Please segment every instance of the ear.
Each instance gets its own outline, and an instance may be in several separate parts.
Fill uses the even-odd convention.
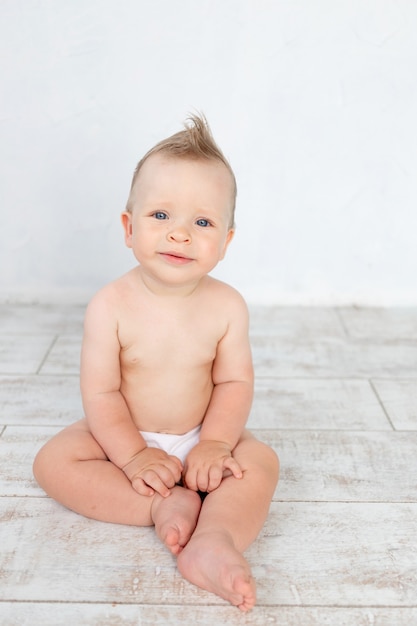
[[[132,214],[129,212],[123,212],[121,215],[121,220],[124,232],[124,235],[126,246],[130,248],[132,247]]]
[[[233,238],[235,232],[234,229],[230,229],[227,234],[222,253],[220,257],[220,260],[222,260],[225,256],[227,249],[230,243]]]

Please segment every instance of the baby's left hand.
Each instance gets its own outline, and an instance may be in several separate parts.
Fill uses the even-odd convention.
[[[236,478],[240,479],[243,475],[240,466],[234,458],[228,445],[222,442],[207,440],[199,442],[189,453],[184,465],[183,479],[187,488],[195,491],[210,492],[216,489],[220,484],[225,476],[232,475]]]

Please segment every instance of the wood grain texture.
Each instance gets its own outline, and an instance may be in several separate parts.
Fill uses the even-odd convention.
[[[371,607],[367,608],[309,607],[256,607],[247,615],[242,615],[231,607],[208,606],[202,607],[191,607],[182,605],[149,606],[143,605],[61,603],[57,606],[50,603],[0,603],[0,619],[2,626],[66,626],[73,624],[79,626],[169,626],[179,624],[186,626],[204,626],[222,624],[229,626],[315,626],[415,626],[417,622],[417,609],[401,608],[385,608]]]
[[[413,309],[403,308],[371,308],[342,308],[337,310],[344,327],[349,337],[353,339],[368,339],[385,343],[389,342],[410,341],[417,342],[417,318]]]
[[[39,371],[41,374],[62,375],[78,375],[80,367],[81,337],[79,334],[63,334],[58,336],[41,367]]]
[[[275,337],[255,336],[252,341],[253,354],[256,371],[259,377],[357,378],[387,377],[392,378],[410,378],[415,376],[417,371],[417,342],[409,342],[405,339],[397,343],[375,341],[357,342],[346,339],[322,338],[292,341]]]
[[[374,387],[382,403],[390,417],[391,422],[397,430],[417,431],[417,371],[413,380],[374,380]]]
[[[4,334],[0,332],[0,375],[5,374],[37,374],[53,345],[56,337],[52,333],[48,334],[23,335],[19,333]]]
[[[417,504],[369,503],[297,503],[272,503],[268,519],[259,538],[246,552],[257,581],[259,605],[364,606],[412,606],[417,596]],[[99,523],[74,514],[46,498],[6,498],[2,499],[0,535],[2,550],[0,566],[1,586],[0,599],[8,601],[87,602],[206,605],[226,605],[222,600],[194,587],[182,579],[176,568],[175,559],[160,544],[152,528],[138,528]]]
[[[64,426],[81,418],[83,413],[79,387],[79,379],[77,375],[55,376],[33,375],[29,376],[0,376],[0,417],[9,425],[57,425]]]
[[[264,428],[320,430],[324,429],[347,430],[392,430],[392,426],[374,390],[368,380],[306,378],[308,379],[276,378],[264,378],[258,377],[255,382],[255,395],[248,426],[253,427]]]

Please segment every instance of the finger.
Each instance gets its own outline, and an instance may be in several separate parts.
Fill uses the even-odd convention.
[[[223,477],[223,473],[222,469],[216,466],[210,469],[209,474],[208,483],[206,491],[209,492],[214,491],[219,486],[221,482]]]
[[[204,493],[208,492],[209,490],[209,481],[210,483],[209,475],[208,471],[204,470],[200,470],[197,475],[197,486],[198,490]]]
[[[147,497],[154,495],[154,490],[149,486],[140,478],[134,478],[131,483],[134,490],[139,494],[145,496],[149,496]]]
[[[223,464],[224,469],[229,469],[234,477],[239,479],[243,477],[243,473],[240,466],[237,462],[233,457],[228,457],[224,462],[224,466]]]
[[[161,477],[153,470],[148,470],[142,474],[142,479],[144,482],[150,489],[164,497],[169,496],[171,492],[167,485]],[[175,482],[171,485],[174,486]]]
[[[175,466],[179,469],[180,473],[182,472],[184,468],[182,463],[179,458],[173,455],[168,455],[168,458],[175,463]]]
[[[178,458],[173,456],[169,456],[168,458],[170,462],[166,467],[172,474],[174,480],[174,484],[178,482],[180,479],[184,468],[181,462]]]
[[[197,480],[197,478],[195,472],[190,471],[187,467],[183,472],[183,476],[182,476],[184,484],[187,488],[194,491],[198,491]]]
[[[165,466],[167,465],[163,465],[153,468],[153,471],[168,488],[172,488],[179,481],[181,477],[181,473],[177,465],[169,467]]]

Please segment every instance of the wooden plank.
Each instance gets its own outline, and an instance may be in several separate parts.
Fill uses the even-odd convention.
[[[77,375],[55,376],[35,376],[0,376],[0,420],[12,425],[34,424],[39,425],[66,425],[83,417],[83,412],[79,387],[79,379]]]
[[[254,337],[252,342],[255,371],[258,377],[265,377],[356,378],[376,378],[380,377],[399,378],[409,378],[414,376],[417,369],[417,344],[404,341],[392,344],[351,342],[347,340],[330,339],[320,339],[297,343],[288,340],[272,337]]]
[[[42,375],[48,374],[55,375],[75,375],[79,374],[80,364],[80,355],[82,338],[80,334],[75,334],[71,335],[60,335],[57,339],[52,348],[40,371]]]
[[[402,430],[417,431],[417,377],[412,380],[377,380],[373,381],[376,390],[394,426],[398,430]]]
[[[415,456],[417,445],[417,433],[386,432],[302,431],[253,430],[254,434],[274,448],[280,457],[281,467],[281,478],[275,494],[275,499],[286,501],[301,501],[392,502],[417,502],[417,472],[410,469],[416,467]]]
[[[370,308],[344,308],[338,309],[339,314],[347,331],[350,338],[355,339],[370,339],[373,341],[379,340],[384,342],[401,341],[417,341],[417,308]]]
[[[250,333],[252,337],[261,336],[281,338],[292,341],[309,340],[322,337],[327,338],[331,337],[341,339],[345,338],[345,331],[338,315],[334,309],[328,308],[278,307],[250,306]]]
[[[47,333],[32,335],[23,335],[19,333],[0,334],[0,375],[9,374],[35,374],[38,370],[53,343],[56,337],[51,333]]]
[[[391,430],[392,428],[379,402],[368,381],[347,379],[343,380],[319,379],[286,379],[258,377],[255,382],[255,397],[248,425],[255,428],[302,429],[310,429]]]
[[[35,334],[49,332],[54,334],[63,333],[81,333],[83,325],[83,321],[86,305],[62,304],[50,304],[44,303],[22,304],[6,303],[2,302],[0,305],[0,333],[14,333]]]
[[[45,496],[44,492],[37,484],[33,476],[32,466],[35,455],[42,445],[62,428],[36,426],[23,427],[7,426],[0,438],[0,465],[3,469],[0,474],[0,496]]]
[[[270,514],[260,539],[252,545],[247,554],[252,564],[255,578],[260,580],[261,601],[267,603],[267,597],[274,605],[345,606],[393,606],[416,607],[417,589],[417,504],[331,503],[273,503]]]
[[[174,605],[162,606],[127,605],[113,604],[71,604],[21,603],[14,603],[0,603],[0,619],[2,626],[31,626],[38,624],[44,626],[67,626],[72,623],[81,626],[101,626],[105,625],[118,626],[190,626],[211,626],[221,624],[229,626],[345,626],[412,626],[417,624],[417,608],[354,608],[316,607],[257,606],[246,615],[234,608],[221,606],[194,607]]]
[[[299,503],[273,503],[263,532],[246,553],[258,585],[259,604],[297,606],[416,607],[417,589],[417,504]],[[2,498],[0,522],[0,575],[2,580],[0,599],[4,601],[76,602],[136,604],[227,605],[224,601],[185,582],[176,569],[175,560],[160,544],[151,528],[138,528],[101,523],[83,518],[61,507],[47,498]]]

